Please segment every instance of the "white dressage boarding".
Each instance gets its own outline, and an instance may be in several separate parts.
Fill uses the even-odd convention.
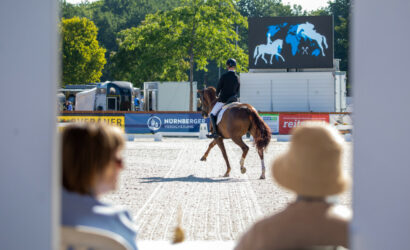
[[[311,39],[316,41],[318,45],[321,50],[322,54],[322,56],[325,56],[324,50],[322,46],[322,42],[327,50],[328,46],[326,41],[326,37],[320,34],[314,29],[314,25],[308,22],[306,22],[306,23],[298,25],[297,31],[296,34],[300,34],[303,37],[307,37]]]
[[[275,55],[279,57],[284,61],[286,61],[285,60],[279,52],[282,48],[283,44],[283,40],[281,39],[277,39],[271,43],[258,45],[255,47],[254,56],[255,60],[255,64],[256,66],[258,59],[261,57],[267,64],[267,60],[264,57],[265,54],[270,54],[271,56],[270,60],[270,64],[272,64],[272,59]]]

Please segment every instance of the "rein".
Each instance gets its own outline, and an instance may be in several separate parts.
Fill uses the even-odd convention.
[[[208,111],[208,116],[210,112],[211,112],[217,101],[216,94],[215,95],[215,99],[211,100],[211,96],[210,92],[211,90],[206,89],[204,92],[204,97],[205,99],[205,95],[209,101],[210,100],[209,110]]]

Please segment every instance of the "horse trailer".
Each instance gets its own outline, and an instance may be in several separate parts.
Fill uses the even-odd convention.
[[[346,111],[346,76],[345,72],[335,71],[330,72],[285,72],[253,73],[241,73],[240,78],[241,83],[240,90],[240,98],[241,102],[248,103],[254,106],[258,111],[271,112],[341,112]]]
[[[103,83],[99,83],[93,88],[76,94],[75,110],[80,111],[94,111],[92,110],[101,111],[130,111],[134,110],[133,100],[134,94],[132,83],[128,82],[120,81],[108,81]]]

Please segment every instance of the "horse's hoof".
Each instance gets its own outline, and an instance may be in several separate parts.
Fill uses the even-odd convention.
[[[224,173],[226,174],[222,177],[229,177],[229,173]]]
[[[260,179],[265,179],[265,175],[262,175],[261,174]]]
[[[244,167],[241,168],[241,173],[244,174],[246,173],[246,168]]]
[[[206,161],[206,157],[203,157],[199,160],[202,161]]]

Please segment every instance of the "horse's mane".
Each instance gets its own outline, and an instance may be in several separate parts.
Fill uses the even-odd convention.
[[[209,98],[211,102],[212,101],[216,100],[216,89],[213,87],[207,87],[204,91]]]

